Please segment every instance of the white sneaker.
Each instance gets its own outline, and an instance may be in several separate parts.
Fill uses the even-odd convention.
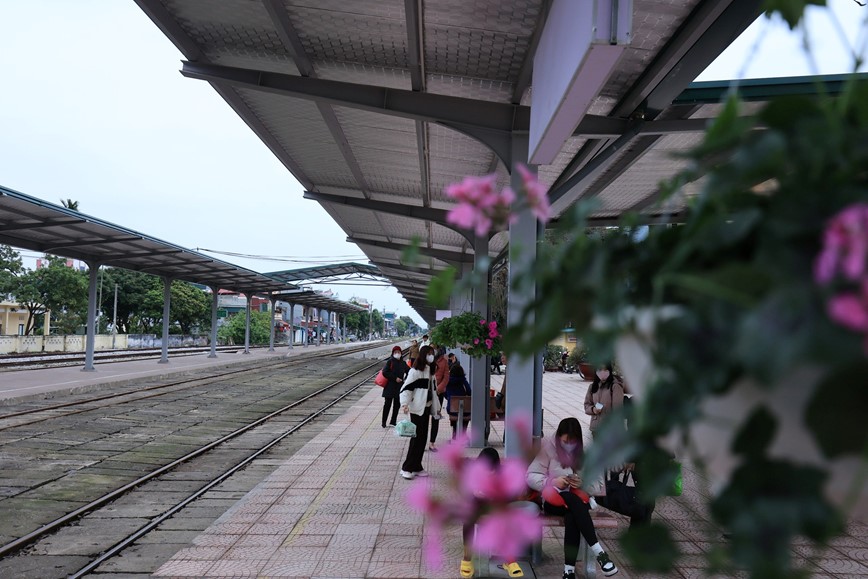
[[[428,477],[429,475],[430,474],[426,471],[422,470],[412,474],[417,477]]]
[[[401,469],[400,474],[404,479],[410,480],[414,479],[416,475],[414,473],[402,470]]]

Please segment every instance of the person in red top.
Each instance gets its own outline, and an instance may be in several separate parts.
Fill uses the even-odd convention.
[[[441,408],[443,403],[445,393],[449,380],[449,368],[445,348],[440,347],[432,344],[431,346],[435,353],[434,369],[432,373],[435,381],[436,389]],[[439,429],[439,421],[441,417],[439,414],[436,416],[432,414],[431,419],[429,450],[437,452],[435,444]]]

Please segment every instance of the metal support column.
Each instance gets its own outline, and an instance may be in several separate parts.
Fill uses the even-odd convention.
[[[321,308],[316,310],[317,316],[317,334],[316,345],[319,346],[322,344],[322,319],[323,311]]]
[[[343,313],[342,337],[342,342],[347,344],[346,320],[347,322],[347,313]]]
[[[217,358],[216,350],[217,340],[217,331],[219,288],[216,286],[211,286],[212,296],[211,318],[210,347],[210,352],[208,358]]]
[[[295,304],[291,302],[289,303],[290,309],[289,321],[290,325],[289,348],[290,350],[294,348],[294,334],[295,330],[294,323],[294,310]]]
[[[269,352],[274,352],[275,329],[276,297],[272,296],[270,297],[271,313],[270,311],[271,316],[270,333]]]
[[[245,339],[244,350],[243,354],[250,354],[250,324],[251,318],[252,296],[251,292],[245,292],[246,302],[246,310],[245,333]]]
[[[169,363],[168,354],[169,328],[171,322],[170,315],[172,278],[167,277],[163,277],[164,289],[164,301],[162,323],[162,332],[161,357],[158,363],[165,364]]]
[[[486,378],[486,374],[489,361],[484,357],[473,357],[470,362],[469,378],[472,390],[471,407],[471,425],[472,423],[470,446],[478,448],[483,447],[485,442],[485,432],[489,417],[488,409],[489,389]],[[487,280],[489,264],[488,247],[488,237],[475,236],[473,245],[474,257],[474,271],[482,280]],[[481,286],[474,287],[471,308],[485,319],[488,315],[488,284],[483,282]]]
[[[331,336],[332,332],[331,321],[331,312],[324,309],[326,318],[326,345],[331,345]]]
[[[97,283],[100,264],[93,262],[87,262],[89,272],[88,307],[86,325],[86,338],[85,353],[86,351],[85,365],[82,370],[90,372],[95,371],[93,363],[94,359],[96,328],[97,290]]]
[[[303,306],[302,319],[304,323],[303,334],[303,347],[306,348],[310,340],[310,311],[309,306]]]
[[[509,226],[509,244],[510,250],[509,263],[510,291],[508,295],[507,318],[508,327],[518,323],[524,307],[535,299],[536,287],[525,288],[520,292],[513,291],[513,278],[518,272],[527,270],[537,257],[538,222],[529,209],[525,209],[518,216],[517,221]],[[537,405],[536,387],[538,355],[520,357],[514,353],[508,360],[507,378],[506,417],[523,414],[532,418],[533,432],[537,436],[541,429],[541,407]],[[521,455],[523,445],[516,432],[508,429],[506,433],[505,456],[516,457]],[[512,139],[513,145],[513,158],[517,162],[528,158],[528,136],[514,134]],[[514,167],[511,176],[511,185],[516,192],[522,188],[521,175]],[[525,323],[534,324],[534,319],[525,319]],[[529,169],[535,171],[535,166]]]

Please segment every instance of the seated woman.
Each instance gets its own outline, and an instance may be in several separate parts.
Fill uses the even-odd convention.
[[[455,362],[449,371],[449,380],[446,386],[445,395],[445,404],[449,414],[452,425],[452,439],[456,437],[459,428],[458,419],[458,412],[452,410],[451,402],[451,398],[455,396],[471,396],[471,389],[464,370],[460,363]],[[461,425],[461,431],[466,432],[470,419],[470,405],[465,403],[463,423]]]
[[[564,516],[564,555],[565,561],[563,579],[576,579],[575,568],[580,545],[580,537],[584,537],[594,554],[605,576],[613,575],[619,571],[599,544],[590,514],[591,505],[587,495],[577,489],[581,486],[581,470],[583,459],[582,429],[578,419],[570,417],[561,421],[553,438],[544,438],[539,452],[528,468],[527,482],[530,487],[543,494],[543,509],[546,514]]]

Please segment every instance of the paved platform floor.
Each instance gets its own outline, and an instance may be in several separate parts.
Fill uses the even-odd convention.
[[[347,343],[305,347],[298,345],[291,349],[286,346],[275,346],[275,352],[269,352],[267,348],[254,348],[248,353],[218,353],[217,358],[209,358],[207,353],[174,357],[170,357],[168,363],[160,364],[157,359],[135,360],[116,362],[95,363],[95,370],[90,372],[82,371],[83,365],[36,369],[30,369],[0,372],[0,405],[5,400],[33,397],[41,398],[53,392],[62,391],[83,390],[111,383],[127,382],[144,378],[163,379],[173,374],[240,364],[254,364],[263,359],[293,356],[309,352],[323,352],[354,347],[360,343]],[[384,345],[383,351],[372,354],[383,358],[388,355],[388,349]],[[371,342],[373,348],[377,342]]]
[[[379,388],[373,387],[362,399],[247,495],[157,571],[156,577],[231,577],[376,578],[457,577],[462,548],[460,528],[448,528],[445,539],[446,568],[430,569],[422,560],[422,542],[426,527],[424,517],[408,509],[403,498],[409,484],[398,473],[408,443],[380,425],[382,402]],[[701,554],[724,540],[700,509],[705,485],[692,469],[684,468],[684,495],[659,500],[654,517],[670,525],[681,552],[687,553],[675,571],[664,577],[689,578],[705,576]],[[868,525],[852,522],[847,535],[817,554],[807,544],[794,547],[793,558],[820,578],[868,577]],[[588,417],[580,412],[587,384],[574,375],[547,372],[544,377],[545,432],[552,433],[562,418],[577,415],[586,427]],[[543,544],[544,558],[526,577],[559,578],[562,573],[562,528],[546,528]],[[621,570],[616,578],[644,577],[632,570],[618,553],[617,534],[628,525],[620,516],[620,529],[601,529],[597,534]],[[429,451],[423,461],[435,484],[446,477],[445,470]],[[495,447],[500,446],[502,423],[494,423],[491,440]],[[451,433],[447,425],[438,437],[444,444]],[[496,376],[492,379],[495,387],[501,378]]]

